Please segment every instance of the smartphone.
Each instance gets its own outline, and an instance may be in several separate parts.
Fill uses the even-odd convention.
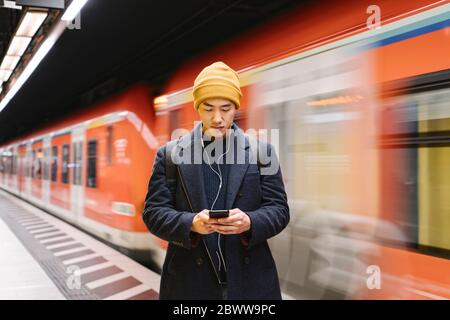
[[[212,218],[225,218],[229,216],[229,210],[209,210],[209,217]]]

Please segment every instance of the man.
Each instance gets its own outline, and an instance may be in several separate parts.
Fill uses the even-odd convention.
[[[261,171],[273,163],[278,163],[272,145],[260,143],[260,148],[267,147],[267,155],[271,161],[262,167],[258,154],[253,151],[251,142],[233,122],[236,111],[240,106],[241,92],[238,74],[223,62],[217,62],[202,70],[195,81],[193,90],[194,106],[198,112],[201,122],[187,135],[162,147],[157,154],[145,201],[143,220],[153,234],[169,242],[161,278],[160,299],[282,299],[276,267],[266,240],[282,231],[289,222],[289,210],[281,173],[278,167],[267,175]],[[212,210],[230,210],[227,218],[211,218],[208,213]]]

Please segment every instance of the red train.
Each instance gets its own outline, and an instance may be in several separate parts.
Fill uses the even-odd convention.
[[[165,242],[149,234],[141,218],[143,203],[155,153],[180,128],[191,129],[197,118],[190,93],[194,78],[205,65],[220,59],[239,71],[245,96],[235,122],[244,129],[277,129],[279,139],[277,145],[291,208],[292,219],[288,228],[270,242],[277,262],[285,298],[450,298],[450,210],[444,194],[450,185],[450,169],[442,163],[449,160],[450,102],[450,4],[446,1],[418,0],[396,2],[378,0],[381,28],[367,28],[369,1],[334,1],[332,5],[304,7],[244,34],[184,64],[169,81],[162,96],[154,98],[148,86],[140,84],[66,119],[0,147],[0,186],[105,240],[140,259],[149,258],[160,266],[164,256]]]

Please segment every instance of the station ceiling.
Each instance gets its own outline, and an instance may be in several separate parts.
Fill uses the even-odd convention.
[[[147,82],[156,88],[161,87],[174,70],[184,61],[231,37],[256,26],[273,17],[284,13],[307,2],[306,0],[279,0],[275,1],[257,0],[197,0],[187,1],[173,0],[155,1],[133,0],[89,0],[81,12],[80,29],[66,30],[52,49],[20,90],[0,114],[0,143],[27,133],[102,99],[136,82],[143,81]],[[20,17],[20,11],[6,8],[0,8],[0,55],[2,58]]]

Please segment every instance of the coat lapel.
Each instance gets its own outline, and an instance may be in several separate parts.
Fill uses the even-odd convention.
[[[185,163],[179,165],[181,176],[186,187],[186,191],[193,206],[196,213],[207,208],[207,204],[203,181],[202,164],[195,164]],[[201,124],[195,127],[191,134],[184,136],[178,145],[179,148],[184,149],[180,152],[187,152],[194,156],[194,152],[201,152],[201,140],[196,136],[201,135]]]
[[[231,208],[235,200],[240,186],[248,168],[249,164],[249,147],[242,131],[235,125],[233,125],[234,132],[235,136],[236,150],[238,151],[234,158],[235,164],[229,167],[228,182],[227,194],[226,201],[226,208]],[[245,159],[244,164],[237,164],[237,154],[244,151]]]

